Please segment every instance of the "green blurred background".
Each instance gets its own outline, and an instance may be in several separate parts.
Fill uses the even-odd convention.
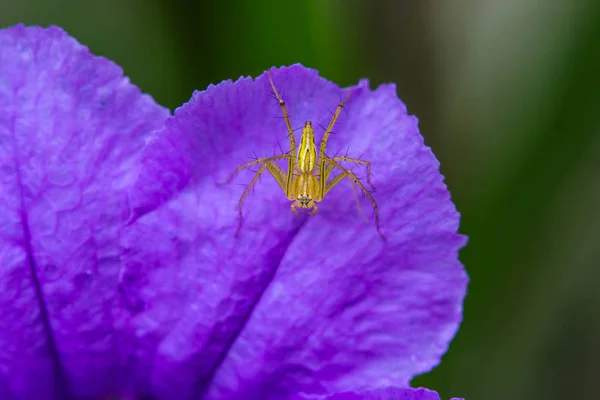
[[[600,399],[600,145],[600,120],[593,115],[600,107],[600,2],[596,0],[526,0],[304,1],[225,1],[109,0],[101,1],[0,0],[0,27],[18,23],[60,25],[96,54],[107,56],[121,65],[132,81],[171,109],[188,100],[193,90],[239,75],[257,75],[269,67],[299,62],[320,70],[322,75],[342,85],[354,84],[362,77],[369,77],[373,83],[394,82],[410,113],[419,116],[422,134],[441,162],[441,168],[463,218],[461,230],[471,238],[461,256],[471,278],[464,323],[439,368],[417,379],[413,383],[438,390],[444,399],[461,395],[469,400],[544,399]]]

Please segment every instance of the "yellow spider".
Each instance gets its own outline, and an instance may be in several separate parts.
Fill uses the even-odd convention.
[[[328,138],[341,111],[348,100],[350,94],[338,105],[320,143],[318,158],[316,151],[314,132],[311,121],[306,121],[302,131],[301,141],[296,156],[296,143],[285,103],[279,94],[272,79],[271,74],[267,71],[270,84],[282,110],[288,133],[290,144],[290,149],[288,153],[270,157],[260,158],[242,165],[236,168],[225,183],[230,183],[238,172],[253,165],[261,165],[239,199],[239,222],[236,236],[242,227],[242,203],[259,178],[266,170],[271,173],[289,200],[293,200],[291,210],[295,215],[299,215],[298,208],[310,210],[309,215],[314,215],[318,209],[316,203],[322,201],[327,193],[344,178],[349,178],[360,211],[360,206],[354,185],[358,186],[369,199],[374,209],[376,228],[382,239],[386,240],[380,229],[379,222],[378,207],[373,197],[353,172],[340,165],[340,161],[362,164],[367,167],[367,181],[370,186],[371,167],[370,162],[355,158],[341,156],[330,158],[325,153]],[[287,174],[273,161],[287,158],[288,163]],[[334,168],[340,169],[341,173],[327,182]],[[314,170],[318,164],[318,171]]]

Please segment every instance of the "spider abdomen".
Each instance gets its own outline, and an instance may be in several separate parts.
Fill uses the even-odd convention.
[[[316,163],[316,149],[314,137],[314,131],[310,121],[307,121],[302,131],[302,135],[300,145],[298,149],[298,169],[303,173],[309,173],[313,171],[315,167]]]

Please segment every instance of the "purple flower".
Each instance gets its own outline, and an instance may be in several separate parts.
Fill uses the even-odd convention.
[[[407,388],[411,378],[436,366],[460,324],[468,276],[456,256],[466,239],[457,233],[459,218],[440,174],[437,161],[420,136],[416,118],[409,116],[391,84],[371,92],[366,81],[360,81],[335,128],[328,149],[350,148],[351,154],[371,161],[382,224],[388,243],[381,241],[373,224],[364,225],[356,208],[350,184],[342,183],[325,198],[314,217],[292,215],[287,199],[273,179],[265,175],[245,204],[245,224],[237,238],[237,202],[242,189],[237,185],[218,186],[245,157],[271,155],[278,139],[286,147],[286,127],[270,94],[266,75],[222,83],[195,94],[173,116],[130,83],[114,63],[95,56],[61,30],[17,27],[0,31],[0,399],[139,398],[174,399],[439,399],[434,391]],[[325,125],[330,117],[328,110],[338,104],[342,91],[312,70],[297,66],[271,70],[275,83],[284,92],[294,128],[308,119]],[[249,183],[253,172],[245,171],[236,178],[236,183]]]

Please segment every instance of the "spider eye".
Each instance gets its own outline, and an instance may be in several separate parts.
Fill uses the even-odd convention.
[[[312,198],[307,194],[299,194],[297,198],[299,202],[303,204],[303,205],[307,205],[311,200]]]

